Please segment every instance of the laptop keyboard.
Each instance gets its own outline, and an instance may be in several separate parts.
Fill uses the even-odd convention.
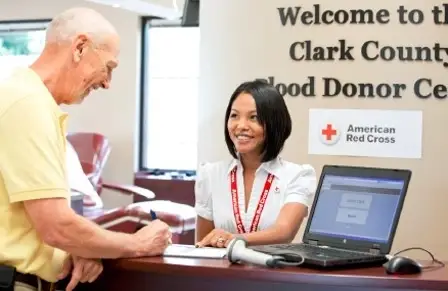
[[[295,244],[291,245],[286,244],[284,245],[275,245],[276,249],[289,250],[306,254],[307,256],[314,257],[337,258],[349,259],[353,258],[370,256],[374,257],[376,255],[370,254],[357,252],[346,250],[330,248],[325,248],[304,244]]]

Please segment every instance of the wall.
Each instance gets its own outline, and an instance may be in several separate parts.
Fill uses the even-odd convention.
[[[289,47],[293,42],[309,39],[323,45],[333,45],[339,38],[344,38],[357,47],[367,39],[379,39],[383,44],[398,45],[431,45],[446,38],[445,28],[432,26],[430,12],[433,5],[441,5],[443,1],[369,1],[367,5],[360,2],[357,7],[348,0],[338,1],[326,0],[314,1],[329,9],[368,8],[375,9],[386,8],[392,12],[393,24],[366,26],[359,25],[281,26],[277,7],[300,5],[306,1],[279,0],[273,1],[247,0],[236,0],[216,1],[201,1],[201,73],[199,104],[199,161],[211,161],[228,157],[222,132],[224,113],[229,96],[236,86],[243,81],[260,77],[275,76],[277,81],[285,83],[303,82],[307,76],[336,76],[343,80],[381,82],[403,82],[411,84],[402,99],[368,99],[336,97],[324,99],[318,94],[316,98],[285,97],[293,118],[293,133],[283,152],[284,158],[299,163],[311,163],[319,171],[324,164],[341,164],[407,168],[414,172],[393,248],[395,250],[415,246],[425,247],[441,258],[448,259],[448,237],[443,224],[448,221],[446,171],[448,139],[439,133],[447,122],[446,101],[433,98],[426,100],[419,99],[412,94],[412,81],[422,76],[431,77],[435,83],[446,83],[446,70],[441,63],[400,64],[396,62],[369,62],[358,60],[359,53],[355,53],[357,60],[353,62],[293,62],[288,55]],[[308,155],[308,108],[423,109],[423,159],[370,158]],[[425,11],[426,17],[424,24],[417,26],[396,25],[396,10],[399,4]],[[312,3],[302,5],[307,9],[312,8]]]
[[[24,0],[0,1],[0,20],[47,19],[68,8],[75,6],[82,6],[94,8],[110,20],[116,27],[121,38],[121,51],[119,59],[120,64],[114,73],[112,85],[109,90],[95,92],[82,104],[63,108],[70,113],[69,131],[93,131],[105,134],[110,140],[112,147],[111,155],[104,174],[105,179],[109,182],[132,183],[133,179],[134,162],[133,158],[135,153],[134,144],[134,139],[136,132],[136,123],[137,113],[136,109],[138,76],[140,50],[140,21],[138,15],[124,10],[77,0],[66,0],[62,1],[54,0],[31,1]],[[105,205],[111,207],[128,203],[132,200],[122,195],[113,195],[108,192],[104,192]]]

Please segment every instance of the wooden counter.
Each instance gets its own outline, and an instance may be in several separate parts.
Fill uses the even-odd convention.
[[[448,267],[422,272],[424,273],[417,275],[395,276],[387,275],[382,267],[342,270],[325,272],[302,267],[279,269],[271,269],[244,265],[232,265],[226,260],[167,258],[155,258],[125,259],[108,261],[104,262],[104,271],[102,275],[95,283],[83,285],[79,290],[106,290],[110,291],[119,290],[153,290],[162,291],[191,290],[234,291],[238,290],[251,291],[279,290],[310,291],[352,291],[359,290],[368,291],[391,290],[448,290]]]

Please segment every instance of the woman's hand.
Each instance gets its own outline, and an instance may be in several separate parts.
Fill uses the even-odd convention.
[[[214,229],[208,234],[199,242],[195,245],[198,247],[210,246],[212,247],[223,248],[227,247],[227,246],[234,237],[234,235],[228,232],[221,229]]]

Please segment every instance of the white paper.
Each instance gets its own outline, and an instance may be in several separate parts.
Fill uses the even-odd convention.
[[[400,110],[375,110],[345,109],[309,109],[309,127],[308,150],[308,154],[325,155],[358,156],[371,157],[404,158],[420,159],[422,156],[422,130],[423,116],[422,111]]]
[[[193,245],[187,245],[175,244],[168,246],[162,256],[177,257],[202,258],[221,259],[226,256],[226,249],[220,248],[213,248],[209,247],[197,248]]]

